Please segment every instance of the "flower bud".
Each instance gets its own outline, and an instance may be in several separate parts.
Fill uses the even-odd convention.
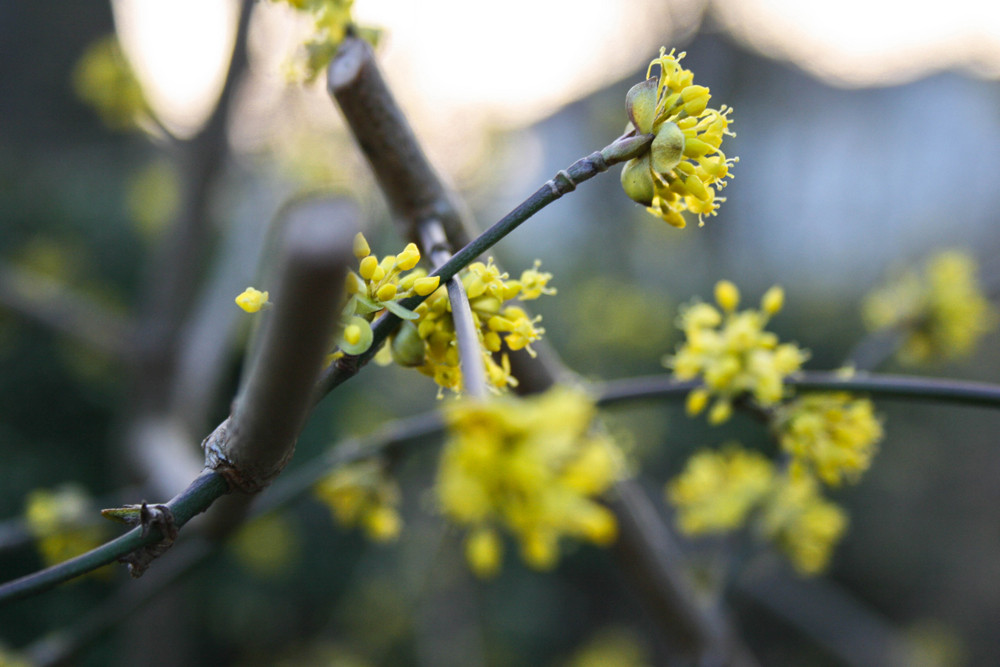
[[[373,334],[369,323],[364,319],[357,316],[352,316],[345,327],[339,345],[340,349],[346,353],[354,355],[360,354],[368,350],[372,343],[373,339]]]
[[[653,125],[657,103],[657,77],[651,77],[631,88],[627,94],[626,99],[627,112],[632,123],[641,134],[651,134]]]
[[[368,256],[370,253],[370,247],[362,233],[358,232],[354,238],[353,247],[353,252],[356,258],[361,259]]]
[[[740,297],[738,288],[731,282],[727,280],[720,280],[715,287],[715,297],[716,301],[723,310],[727,312],[733,312],[738,305]]]
[[[664,122],[658,129],[650,149],[652,167],[658,174],[666,174],[679,164],[685,153],[685,137],[683,131],[675,124],[671,122]]]
[[[626,194],[634,201],[649,206],[652,202],[654,191],[654,186],[650,169],[650,157],[647,153],[641,157],[629,160],[624,167],[621,174],[621,183]]]
[[[390,344],[390,351],[395,362],[405,367],[413,367],[423,364],[425,356],[425,342],[421,337],[416,326],[411,321],[404,321]]]

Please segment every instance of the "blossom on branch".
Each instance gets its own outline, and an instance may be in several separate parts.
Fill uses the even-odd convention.
[[[863,307],[864,320],[870,330],[898,329],[905,335],[898,357],[902,363],[912,365],[938,360],[956,359],[970,354],[981,337],[997,328],[1000,317],[997,310],[986,297],[976,275],[977,267],[975,260],[963,251],[947,250],[928,260],[923,274],[909,270],[871,293],[865,300]]]
[[[714,424],[725,422],[731,416],[733,400],[749,395],[761,408],[778,404],[785,395],[784,378],[800,369],[809,354],[793,343],[779,343],[777,335],[764,329],[771,316],[779,312],[783,304],[783,293],[780,287],[772,287],[762,298],[760,309],[736,310],[740,297],[738,289],[730,281],[720,281],[714,289],[718,308],[706,303],[696,302],[682,310],[679,325],[687,338],[675,354],[663,359],[678,380],[702,379],[705,385],[688,394],[687,413],[694,415],[703,411],[712,397],[717,398],[709,413],[709,421]]]
[[[545,570],[554,567],[559,557],[559,540],[563,535],[606,546],[617,537],[617,524],[613,513],[596,499],[625,472],[621,452],[609,436],[591,426],[597,409],[590,398],[578,391],[559,386],[543,395],[526,398],[500,396],[485,400],[465,400],[449,404],[444,410],[449,436],[441,456],[435,490],[440,509],[447,518],[471,530],[466,540],[466,556],[472,570],[482,577],[497,573],[502,559],[501,531],[508,531],[518,541],[523,559],[533,568]]]
[[[729,129],[731,108],[723,105],[717,110],[707,107],[711,96],[709,88],[693,84],[693,73],[679,65],[683,55],[661,48],[660,55],[650,63],[645,81],[634,86],[627,95],[626,100],[631,129],[641,134],[654,135],[650,151],[626,163],[621,174],[622,187],[630,198],[647,206],[650,213],[679,228],[685,227],[684,210],[696,214],[701,226],[705,215],[712,216],[725,198],[717,196],[717,191],[726,186],[731,168],[739,158],[727,158],[721,147],[724,136],[735,136]],[[658,76],[653,76],[654,68],[658,68]]]

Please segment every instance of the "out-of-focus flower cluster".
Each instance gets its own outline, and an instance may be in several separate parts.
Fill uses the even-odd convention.
[[[755,531],[776,544],[788,557],[797,570],[804,574],[815,574],[826,567],[833,549],[847,527],[847,517],[841,509],[823,498],[814,478],[791,470],[780,472],[771,461],[759,453],[732,446],[720,451],[703,450],[692,457],[683,472],[667,485],[667,499],[677,508],[679,525],[682,531],[690,535],[722,533],[737,529],[751,519]]]
[[[543,395],[527,398],[500,396],[485,401],[464,399],[444,408],[449,437],[442,453],[435,490],[441,511],[447,518],[470,529],[466,539],[466,557],[473,571],[483,578],[495,574],[502,563],[502,530],[510,532],[518,541],[523,559],[534,569],[552,569],[559,558],[559,538],[567,536],[606,546],[617,537],[617,525],[613,513],[596,500],[624,473],[622,453],[608,435],[591,428],[596,407],[583,393],[559,386]]]
[[[864,319],[870,330],[898,329],[906,336],[897,356],[903,364],[917,364],[938,360],[948,360],[969,355],[981,337],[995,329],[1000,318],[996,309],[986,298],[977,278],[977,266],[974,259],[962,251],[948,250],[930,258],[922,274],[911,269],[871,293],[865,300],[863,308]]]
[[[817,476],[830,486],[837,486],[844,480],[855,481],[869,468],[877,446],[883,435],[882,427],[874,412],[874,406],[870,400],[856,398],[844,392],[810,394],[795,399],[784,405],[778,410],[775,420],[776,430],[781,446],[792,458],[792,463]]]
[[[516,385],[516,379],[511,375],[507,351],[525,350],[534,355],[531,344],[541,338],[545,331],[538,324],[542,316],[530,316],[522,307],[510,302],[536,299],[542,295],[552,295],[557,291],[547,285],[553,275],[539,270],[540,262],[536,261],[533,267],[522,272],[520,279],[512,280],[495,266],[491,257],[487,263],[476,262],[467,267],[461,276],[481,345],[489,384],[499,390]],[[391,346],[394,358],[398,363],[415,366],[420,372],[433,378],[440,387],[460,392],[462,388],[462,377],[449,296],[442,287],[416,308],[417,319],[411,323],[405,323],[394,337]],[[415,343],[422,340],[422,347]]]
[[[760,407],[770,407],[780,402],[785,394],[783,384],[784,378],[800,369],[809,354],[793,343],[779,343],[776,335],[763,329],[771,316],[780,311],[783,304],[783,292],[780,287],[772,287],[762,298],[760,310],[749,309],[737,312],[740,295],[735,285],[728,281],[720,281],[714,290],[718,308],[704,302],[696,302],[682,310],[679,325],[687,338],[673,356],[665,358],[665,362],[679,380],[703,379],[704,386],[691,392],[687,401],[688,414],[695,415],[704,410],[710,398],[717,398],[709,412],[709,422],[716,424],[726,421],[731,416],[733,399],[750,394]]]
[[[29,530],[34,537],[39,551],[46,565],[55,565],[99,546],[106,535],[105,526],[94,521],[97,514],[89,496],[82,488],[72,485],[66,485],[52,490],[38,489],[31,491],[27,498],[24,516]]]
[[[666,498],[675,507],[680,530],[691,535],[730,532],[750,523],[758,533],[781,548],[800,572],[811,575],[823,569],[848,524],[845,513],[822,496],[820,482],[833,486],[856,481],[870,465],[883,431],[871,401],[842,392],[808,394],[794,399],[783,386],[787,375],[800,369],[808,354],[793,344],[784,344],[763,328],[770,316],[780,311],[784,298],[781,289],[773,286],[764,296],[759,310],[737,311],[740,295],[734,284],[722,280],[714,288],[718,307],[696,302],[681,313],[680,324],[687,338],[675,355],[666,360],[679,380],[701,379],[704,384],[689,394],[687,404],[689,415],[701,412],[713,395],[718,397],[708,416],[713,424],[728,419],[737,400],[746,399],[768,419],[775,436],[788,458],[779,466],[761,454],[731,446],[720,452],[702,450],[690,459],[682,473],[667,485]]]
[[[621,176],[623,188],[630,198],[647,206],[649,211],[675,227],[683,228],[686,224],[683,212],[688,211],[697,215],[701,225],[705,215],[714,215],[724,198],[717,196],[717,191],[725,186],[732,166],[739,158],[727,158],[721,148],[724,135],[734,136],[729,129],[731,109],[724,105],[718,110],[707,107],[711,94],[707,87],[694,85],[692,72],[682,67],[679,62],[685,56],[661,48],[660,55],[650,63],[645,81],[634,86],[627,95],[626,103],[631,127],[641,134],[651,134],[655,137],[648,152],[626,163]],[[658,67],[658,76],[653,76],[653,70]]]
[[[305,44],[305,60],[300,66],[301,72],[293,72],[291,78],[308,82],[314,81],[320,73],[324,71],[335,55],[338,48],[350,29],[354,29],[368,41],[375,43],[379,36],[379,30],[371,27],[354,25],[352,15],[354,0],[271,0],[285,3],[299,11],[310,14],[314,21],[313,35]]]
[[[89,45],[75,66],[72,77],[73,88],[77,96],[95,110],[107,126],[115,130],[133,129],[150,111],[142,89],[115,35],[110,35],[96,41]]]
[[[329,508],[336,521],[344,527],[361,527],[369,538],[377,542],[395,541],[402,529],[402,520],[399,514],[400,494],[398,483],[387,474],[382,463],[373,459],[338,467],[314,487],[314,496]]]

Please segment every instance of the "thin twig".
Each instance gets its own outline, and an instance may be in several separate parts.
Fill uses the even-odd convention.
[[[52,588],[59,584],[120,559],[137,550],[158,543],[166,536],[155,526],[149,528],[138,526],[124,534],[86,553],[59,564],[0,585],[0,605],[36,594]],[[180,528],[194,516],[204,511],[218,498],[229,492],[229,486],[223,476],[213,471],[205,471],[182,492],[166,503],[173,516],[175,527]]]
[[[785,379],[786,385],[805,391],[843,391],[869,394],[883,398],[919,400],[987,407],[1000,408],[1000,384],[923,377],[880,374],[858,374],[846,377],[835,371],[808,371]],[[681,397],[701,385],[700,381],[677,381],[669,375],[664,374],[610,381],[595,385],[594,390],[599,392],[599,403],[606,405],[627,401],[660,397]]]

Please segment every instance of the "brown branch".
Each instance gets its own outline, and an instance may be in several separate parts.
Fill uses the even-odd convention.
[[[358,214],[352,205],[328,200],[298,203],[289,213],[281,274],[273,299],[276,306],[266,315],[268,319],[248,376],[236,400],[233,412],[205,441],[206,466],[224,473],[234,486],[248,493],[255,493],[268,485],[281,471],[294,452],[295,443],[314,402],[314,387],[321,371],[343,298],[343,283],[348,266],[353,260],[352,248]]]

